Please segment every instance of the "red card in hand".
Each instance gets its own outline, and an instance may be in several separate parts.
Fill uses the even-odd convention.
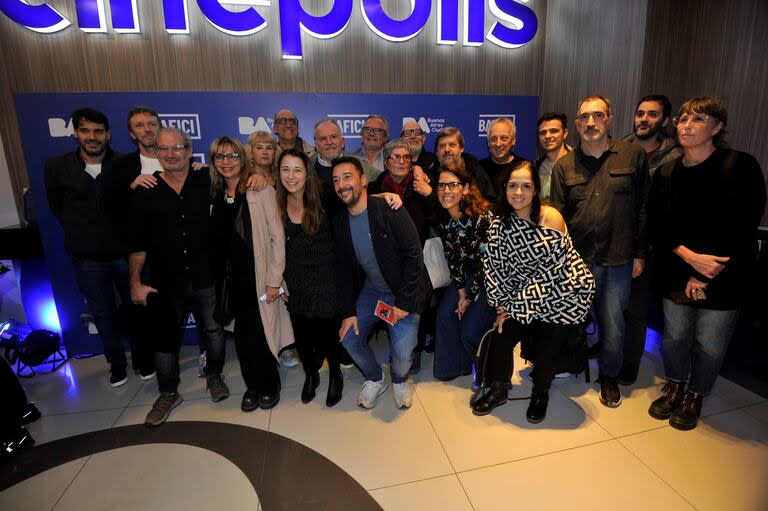
[[[379,300],[376,307],[374,314],[378,317],[386,322],[391,325],[394,325],[394,307],[391,306]]]

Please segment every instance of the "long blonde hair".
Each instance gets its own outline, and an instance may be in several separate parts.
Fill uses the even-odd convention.
[[[239,154],[240,168],[239,180],[237,188],[237,193],[245,193],[247,189],[247,183],[249,178],[252,173],[252,165],[243,144],[237,138],[230,136],[222,136],[215,139],[211,144],[209,148],[209,157],[210,165],[209,169],[211,186],[210,191],[212,198],[215,198],[218,193],[225,190],[226,184],[216,168],[214,157],[215,154],[221,152],[220,149],[227,146],[231,147],[233,151]]]

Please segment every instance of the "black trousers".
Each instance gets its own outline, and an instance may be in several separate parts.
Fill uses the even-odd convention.
[[[622,368],[620,373],[622,377],[629,379],[636,379],[645,347],[647,322],[650,300],[650,283],[652,278],[652,264],[653,258],[648,257],[646,261],[646,267],[641,275],[632,280],[629,305],[625,315],[625,321],[626,325]]]
[[[509,317],[504,323],[501,335],[496,332],[491,335],[486,357],[485,366],[486,382],[508,383],[513,370],[513,351],[516,344],[526,338],[530,339],[532,350],[532,359],[535,370],[533,374],[535,392],[545,393],[549,391],[552,381],[566,354],[568,342],[579,334],[579,325],[563,325],[536,321],[527,326]]]
[[[255,393],[273,393],[280,387],[280,379],[277,360],[268,345],[255,294],[252,300],[245,300],[235,313],[235,320],[234,335],[236,351],[239,361],[242,375],[248,390]]]
[[[17,376],[10,365],[4,357],[0,354],[0,418],[0,439],[4,440],[13,434],[17,433],[22,424],[21,419],[27,408],[28,400],[25,392]]]
[[[295,344],[299,357],[306,373],[318,370],[322,366],[324,359],[328,360],[329,371],[332,373],[340,371],[340,359],[342,346],[339,340],[340,321],[336,318],[313,318],[291,313],[291,320],[294,332]]]

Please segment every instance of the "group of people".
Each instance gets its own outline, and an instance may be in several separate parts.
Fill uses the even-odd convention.
[[[208,147],[209,168],[192,163],[192,141],[184,131],[162,126],[155,110],[136,106],[126,118],[137,152],[119,156],[109,148],[109,120],[100,112],[85,108],[72,113],[78,149],[46,162],[45,181],[50,209],[61,222],[78,281],[102,340],[114,387],[127,381],[127,362],[121,335],[128,334],[134,370],[145,380],[157,376],[160,393],[145,421],[147,427],[162,424],[183,398],[178,392],[181,326],[189,309],[194,314],[206,362],[204,372],[212,401],[230,396],[224,377],[225,327],[234,319],[234,341],[246,389],[241,405],[243,411],[272,408],[280,401],[279,352],[295,345],[306,376],[300,397],[305,404],[316,398],[322,364],[328,360],[327,407],[341,401],[344,384],[340,364],[348,356],[365,378],[357,403],[372,409],[389,386],[368,340],[383,325],[389,332],[391,381],[396,406],[410,408],[414,395],[409,375],[418,369],[422,349],[434,349],[434,378],[445,381],[473,373],[472,412],[483,416],[507,401],[514,345],[523,342],[523,354],[533,365],[533,390],[526,417],[533,424],[546,418],[549,389],[575,339],[582,337],[592,310],[599,330],[600,403],[611,408],[621,405],[621,386],[635,383],[645,342],[646,317],[653,283],[663,298],[665,385],[648,413],[681,429],[693,428],[718,373],[742,304],[741,288],[753,272],[755,232],[765,208],[764,174],[753,157],[727,148],[723,142],[728,113],[723,102],[712,97],[688,100],[672,120],[669,99],[659,95],[643,97],[637,105],[633,133],[622,141],[609,136],[613,115],[609,99],[595,94],[579,101],[575,125],[580,140],[574,149],[566,144],[568,122],[565,114],[545,113],[537,123],[541,157],[533,163],[515,154],[516,126],[509,118],[494,119],[488,129],[489,156],[481,160],[464,151],[463,133],[451,126],[437,133],[432,154],[424,146],[427,137],[416,122],[406,122],[395,139],[385,117],[369,115],[361,131],[362,146],[357,154],[346,154],[343,133],[332,118],[314,124],[314,146],[299,136],[299,119],[288,109],[275,113],[272,133],[256,132],[245,143],[232,136],[220,136]],[[448,284],[433,285],[423,257],[425,243],[439,237],[449,274]],[[666,134],[671,119],[677,136]]]

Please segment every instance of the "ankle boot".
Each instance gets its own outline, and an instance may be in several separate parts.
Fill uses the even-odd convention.
[[[685,392],[685,383],[681,382],[667,381],[662,389],[662,395],[651,403],[648,411],[649,415],[658,420],[666,420],[670,418],[674,410],[680,406]]]
[[[329,371],[329,383],[326,404],[327,407],[332,407],[340,401],[342,397],[344,383],[343,382],[343,376],[340,370],[335,371]]]
[[[310,402],[314,399],[316,395],[315,391],[319,385],[320,380],[318,370],[307,372],[301,394],[301,399],[302,403],[306,404]]]
[[[506,403],[508,394],[507,386],[506,382],[493,382],[490,390],[476,401],[472,406],[473,414],[480,416],[489,414],[493,409]]]
[[[534,387],[529,405],[527,409],[526,416],[527,422],[535,424],[541,422],[545,417],[548,404],[548,392],[537,391]]]
[[[702,409],[703,395],[687,390],[680,406],[674,410],[670,418],[670,425],[675,428],[681,430],[690,430],[695,428]]]

